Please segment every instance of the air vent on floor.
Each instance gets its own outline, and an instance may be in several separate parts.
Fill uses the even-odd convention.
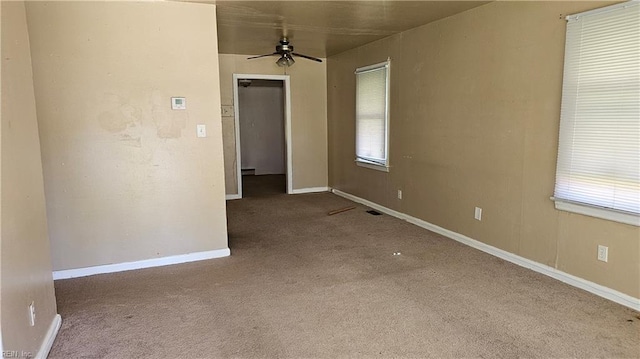
[[[368,213],[372,215],[373,215],[377,216],[383,214],[375,210],[367,210],[369,211],[365,211]]]

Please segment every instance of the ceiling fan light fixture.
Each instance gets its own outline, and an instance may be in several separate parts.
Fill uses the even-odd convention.
[[[295,61],[292,56],[288,55],[290,56],[287,56],[287,66],[292,66],[295,62]]]
[[[280,67],[287,67],[292,66],[295,62],[295,61],[291,55],[287,53],[284,53],[276,62],[276,64]]]
[[[283,67],[287,66],[287,62],[285,58],[284,57],[280,57],[276,62],[277,66],[282,67]]]

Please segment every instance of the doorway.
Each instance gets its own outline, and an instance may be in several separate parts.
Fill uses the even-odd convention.
[[[237,198],[270,195],[281,193],[291,193],[293,186],[292,181],[290,101],[289,76],[285,75],[269,75],[233,74],[236,150],[236,173],[238,194],[232,197]]]

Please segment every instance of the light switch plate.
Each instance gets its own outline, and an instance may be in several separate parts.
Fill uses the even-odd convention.
[[[206,137],[206,126],[203,124],[198,124],[197,127],[197,137],[203,138]]]
[[[185,110],[186,108],[186,99],[183,97],[172,97],[171,100],[172,110]]]

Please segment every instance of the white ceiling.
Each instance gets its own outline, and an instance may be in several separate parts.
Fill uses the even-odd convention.
[[[273,52],[281,36],[287,36],[297,52],[323,58],[394,34],[415,27],[450,16],[487,3],[488,1],[400,1],[393,0],[363,1],[241,1],[218,0],[212,1],[217,5],[219,46],[220,53],[228,53],[254,55]]]

